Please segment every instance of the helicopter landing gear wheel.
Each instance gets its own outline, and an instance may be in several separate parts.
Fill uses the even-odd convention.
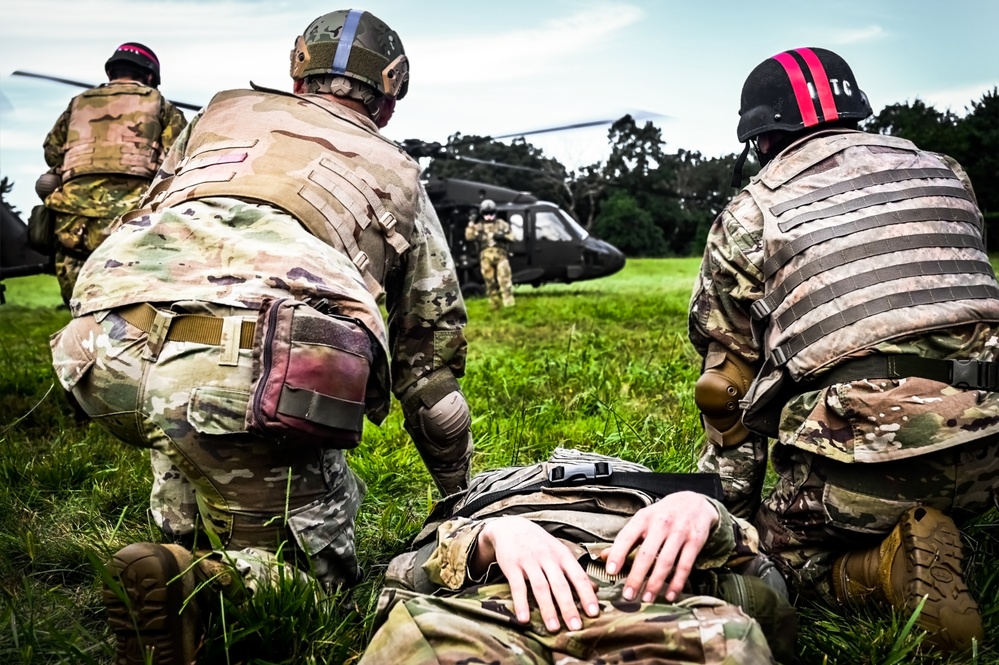
[[[482,283],[474,282],[469,282],[461,285],[461,290],[462,294],[465,299],[483,297],[485,294],[485,287]]]

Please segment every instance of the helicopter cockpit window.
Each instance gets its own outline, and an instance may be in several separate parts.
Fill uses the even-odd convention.
[[[521,242],[524,238],[524,233],[523,229],[524,225],[524,218],[522,214],[518,213],[514,213],[509,216],[509,221],[514,239],[515,242]]]
[[[535,212],[535,223],[536,235],[539,240],[570,242],[573,238],[566,228],[562,218],[554,211],[539,210]]]
[[[585,240],[589,236],[589,232],[584,228],[570,215],[560,210],[562,216],[580,238]]]

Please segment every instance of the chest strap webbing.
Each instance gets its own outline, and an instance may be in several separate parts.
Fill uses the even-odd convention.
[[[813,191],[770,208],[770,212],[775,216],[779,216],[789,210],[827,199],[839,194],[879,185],[918,179],[957,179],[957,175],[948,169],[927,168],[929,169],[894,169],[877,172],[860,176],[833,184]]]
[[[453,517],[470,517],[483,508],[511,496],[534,493],[546,489],[580,486],[593,486],[639,490],[657,499],[679,491],[693,491],[720,501],[722,497],[722,489],[719,475],[710,473],[688,473],[614,472],[610,463],[598,462],[560,465],[552,467],[546,480],[523,487],[497,491],[482,495],[453,513]]]
[[[807,263],[773,287],[772,291],[751,306],[751,316],[758,321],[768,317],[792,291],[809,279],[828,270],[863,259],[898,252],[904,252],[925,248],[981,249],[981,243],[976,238],[967,234],[948,234],[932,233],[890,237],[863,244],[850,246],[840,251],[829,254]]]
[[[837,226],[827,227],[811,233],[803,235],[788,243],[766,260],[763,269],[765,279],[769,280],[776,272],[794,258],[809,248],[827,241],[856,233],[886,226],[919,222],[947,222],[964,223],[970,225],[980,234],[979,217],[968,209],[942,208],[919,208],[888,212],[854,220]]]
[[[888,266],[846,277],[813,292],[790,307],[774,320],[781,331],[810,311],[843,295],[879,284],[904,279],[924,276],[958,274],[968,275],[972,274],[993,275],[992,265],[986,261],[968,260],[944,260],[940,261],[926,261]]]
[[[836,384],[868,379],[898,379],[912,377],[924,378],[968,390],[999,391],[999,363],[974,360],[942,360],[925,358],[913,355],[878,355],[848,360],[814,380],[798,383],[799,393],[817,390]]]
[[[786,232],[808,222],[833,217],[879,205],[926,197],[950,197],[963,199],[969,201],[973,200],[969,192],[962,187],[942,186],[923,186],[908,189],[874,193],[824,208],[803,213],[785,221],[779,222],[778,226],[782,232]]]
[[[964,300],[999,299],[999,287],[992,285],[977,285],[973,286],[953,286],[896,293],[851,307],[817,323],[773,350],[772,356],[778,366],[784,366],[793,357],[822,338],[857,322],[882,313],[902,308]]]

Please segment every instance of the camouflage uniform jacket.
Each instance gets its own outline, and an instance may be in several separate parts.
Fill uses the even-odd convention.
[[[411,229],[406,250],[384,277],[389,321],[387,332],[376,299],[354,261],[327,238],[317,237],[312,228],[273,205],[225,195],[216,190],[206,198],[192,198],[168,207],[144,208],[128,215],[82,269],[71,305],[75,317],[140,302],[171,302],[193,300],[253,309],[259,308],[264,298],[292,296],[299,300],[329,300],[339,314],[359,318],[387,351],[391,349],[391,380],[385,357],[375,369],[386,393],[383,399],[367,401],[367,416],[378,424],[389,412],[387,392],[390,387],[400,399],[431,381],[431,375],[443,370],[458,378],[463,375],[466,344],[462,329],[467,319],[453,264],[441,226],[418,178],[419,172],[415,164],[405,182],[396,171],[385,175],[394,181],[381,192],[400,190],[411,204],[412,219],[400,220],[399,226]],[[336,160],[343,170],[358,174],[378,174],[386,170],[377,160],[381,150],[398,162],[400,150],[381,136],[371,120],[319,95],[306,95],[308,104],[325,109],[322,127],[315,127],[315,142],[330,142],[323,159]],[[171,151],[143,204],[149,206],[156,194],[169,194],[175,172],[179,179],[190,157],[189,145],[197,145],[201,120],[208,125],[214,104],[209,104],[191,123]],[[286,185],[293,193],[302,189],[302,172],[288,172]],[[247,99],[265,104],[275,95],[264,92],[238,91]],[[235,133],[252,121],[244,116],[232,126]],[[283,126],[265,128],[262,136],[281,133]],[[254,144],[250,137],[236,136],[232,143]],[[330,206],[340,202],[330,196]]]
[[[515,240],[511,226],[507,220],[498,218],[488,221],[480,218],[466,227],[465,235],[466,241],[475,242],[479,252],[492,248],[507,249],[507,245]],[[502,238],[497,240],[497,234]]]
[[[416,541],[436,532],[428,547],[396,557],[391,563],[386,575],[388,585],[410,590],[421,590],[424,575],[435,587],[457,591],[495,576],[498,567],[493,563],[481,579],[475,579],[469,572],[469,563],[485,519],[514,514],[536,522],[566,545],[582,565],[599,561],[599,553],[608,548],[620,530],[637,511],[653,502],[653,498],[638,490],[582,485],[510,496],[480,508],[469,517],[452,517],[438,524],[430,522]],[[648,472],[647,468],[641,465],[591,453],[558,448],[549,461],[538,465],[500,469],[479,474],[473,479],[469,489],[452,507],[456,510],[485,495],[518,486],[528,485],[547,477],[551,466],[610,460],[613,471]],[[756,530],[747,522],[731,515],[721,503],[708,499],[718,510],[719,520],[698,557],[696,567],[703,569],[722,567],[733,558],[754,555],[760,550]]]
[[[796,395],[781,411],[777,441],[843,462],[878,462],[905,458],[965,443],[999,430],[999,394],[956,388],[922,378],[896,380],[854,381]],[[770,254],[764,240],[764,213],[746,188],[723,210],[712,226],[689,310],[689,336],[696,349],[705,357],[712,341],[759,369],[766,356],[754,335],[750,308],[765,295],[764,265]],[[984,322],[944,327],[872,344],[864,353],[910,354],[937,359],[966,359],[993,360],[999,326]],[[744,445],[746,469],[729,460],[720,469],[701,464],[705,470],[719,470],[724,477],[733,473],[762,479],[766,440],[757,433]],[[799,151],[820,150],[826,141],[844,132],[819,133],[788,148],[762,171],[759,178]],[[955,161],[939,155],[958,176],[974,202],[970,181]],[[877,171],[878,152],[872,149],[867,156]]]
[[[71,178],[45,200],[48,207],[58,212],[111,220],[132,210],[136,207],[152,178],[116,173],[90,173]],[[43,145],[46,164],[55,172],[61,172],[66,151],[74,133],[71,128],[71,116],[74,108],[87,92],[71,101],[47,135]],[[159,148],[156,152],[157,167],[187,123],[182,112],[167,100],[161,97],[157,119]],[[159,93],[136,82],[119,81],[99,86],[93,90],[105,90],[118,87],[127,87],[145,91],[152,90],[159,98]],[[130,118],[124,114],[119,122],[129,122]]]

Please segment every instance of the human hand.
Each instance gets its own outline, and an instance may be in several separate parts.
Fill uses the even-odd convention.
[[[517,620],[524,624],[530,619],[530,607],[528,599],[528,583],[538,605],[541,616],[548,630],[554,633],[560,629],[559,612],[568,629],[578,630],[582,627],[579,606],[583,607],[587,615],[593,617],[599,615],[599,605],[590,579],[565,545],[534,522],[518,516],[507,516],[489,520],[479,534],[473,565],[481,571],[493,561],[498,564],[510,586]],[[572,591],[580,601],[578,607]]]
[[[626,579],[623,595],[626,600],[632,600],[644,585],[643,602],[653,602],[663,588],[667,578],[672,574],[665,596],[667,601],[673,601],[682,590],[700,552],[719,519],[718,511],[702,494],[685,491],[668,495],[659,501],[638,511],[618,534],[611,548],[600,554],[606,561],[606,571],[612,575],[621,570],[630,552],[641,540],[641,545]]]

